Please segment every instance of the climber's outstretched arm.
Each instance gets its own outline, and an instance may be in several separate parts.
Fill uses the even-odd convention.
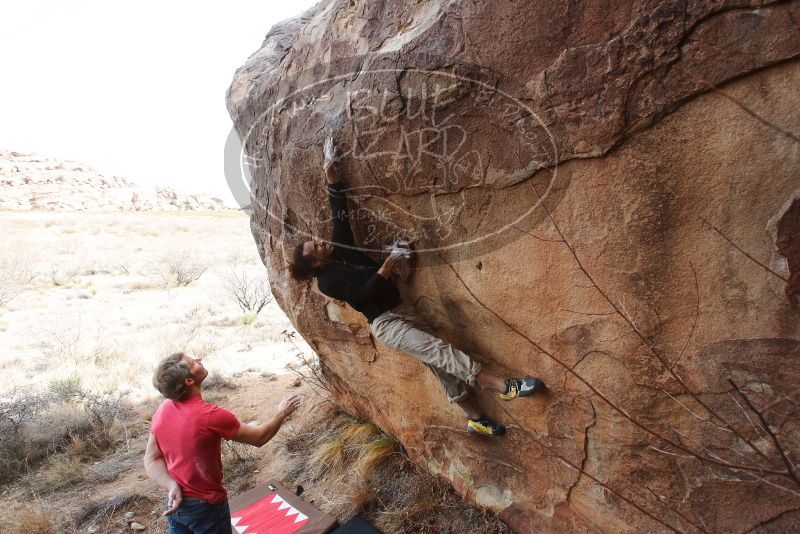
[[[335,145],[332,137],[329,136],[326,140],[323,148],[324,162],[323,169],[325,173],[327,184],[336,184],[340,182],[340,177],[336,167],[336,164],[340,158],[337,154]]]
[[[347,205],[346,185],[341,181],[336,165],[338,160],[332,138],[328,137],[325,143],[324,150],[325,162],[323,168],[326,177],[328,197],[331,209],[333,228],[331,241],[339,258],[351,264],[377,268],[378,264],[358,250],[356,248],[352,231],[349,211]]]

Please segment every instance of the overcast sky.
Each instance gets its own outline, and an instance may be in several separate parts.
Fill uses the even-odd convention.
[[[3,3],[3,29],[0,33],[2,72],[0,79],[0,149],[35,152],[83,162],[108,175],[121,175],[143,184],[164,184],[184,191],[209,193],[230,200],[223,174],[223,147],[231,126],[223,98],[236,68],[259,47],[265,34],[274,23],[295,15],[315,4],[317,0],[280,0],[205,2],[175,0],[124,2],[77,0],[17,0]]]

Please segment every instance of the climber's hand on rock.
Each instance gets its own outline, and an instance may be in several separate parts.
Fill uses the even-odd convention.
[[[406,254],[400,250],[393,250],[386,259],[377,273],[387,279],[392,275],[399,266]]]
[[[340,179],[336,170],[336,164],[341,158],[337,154],[336,148],[332,136],[329,136],[325,141],[323,149],[324,160],[323,169],[325,172],[327,184],[339,183]]]
[[[391,259],[393,264],[397,264],[402,260],[406,258],[408,251],[402,248],[395,246],[391,251],[387,259],[387,260]]]

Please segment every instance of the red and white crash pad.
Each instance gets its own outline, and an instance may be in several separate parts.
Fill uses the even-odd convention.
[[[276,482],[268,482],[229,500],[233,531],[238,534],[325,534],[335,526],[336,522],[334,518],[315,508]]]

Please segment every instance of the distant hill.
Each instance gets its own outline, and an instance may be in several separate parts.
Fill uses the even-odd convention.
[[[182,193],[168,187],[138,185],[122,177],[104,175],[90,166],[75,161],[61,160],[40,155],[0,150],[0,210],[122,210],[145,211],[218,211],[232,209],[221,200],[207,195]]]

